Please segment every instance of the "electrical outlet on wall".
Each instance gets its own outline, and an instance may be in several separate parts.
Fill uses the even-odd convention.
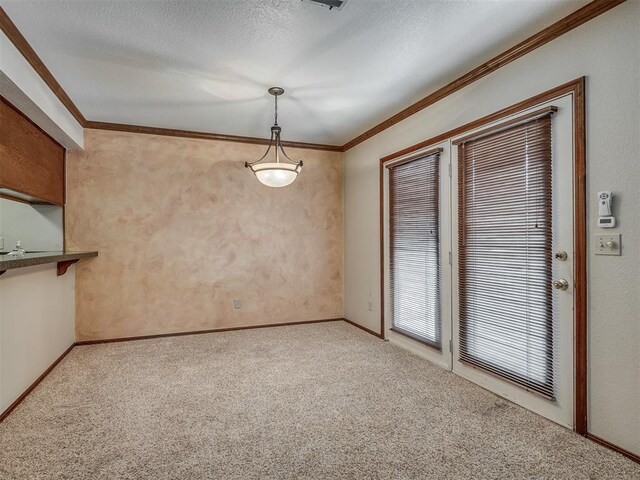
[[[373,305],[371,300],[369,300],[368,303],[368,310],[371,312],[373,309]]]
[[[4,237],[0,237],[0,251],[4,251]]]
[[[239,299],[234,299],[233,301],[233,305],[234,309],[240,309],[241,307],[241,300]]]

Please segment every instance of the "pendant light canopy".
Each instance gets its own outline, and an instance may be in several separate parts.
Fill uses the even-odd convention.
[[[253,163],[245,162],[245,167],[250,168],[260,182],[265,185],[271,187],[283,187],[291,184],[297,177],[301,170],[303,165],[302,161],[296,162],[289,157],[284,150],[281,140],[281,128],[278,124],[277,113],[277,104],[278,96],[284,94],[284,89],[277,87],[271,87],[268,91],[275,98],[275,119],[274,124],[271,128],[271,135],[269,144],[266,152],[260,159]],[[274,162],[264,161],[267,157],[273,146],[274,150]]]

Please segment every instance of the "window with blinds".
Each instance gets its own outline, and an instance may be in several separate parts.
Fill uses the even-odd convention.
[[[490,372],[548,398],[553,398],[553,332],[552,275],[552,199],[551,108],[539,117],[458,143],[459,180],[458,215],[459,221],[459,357],[462,361]]]
[[[440,148],[419,158],[393,165],[389,169],[390,272],[390,294],[393,331],[406,335],[439,349],[441,348],[440,279],[439,210],[439,176]]]

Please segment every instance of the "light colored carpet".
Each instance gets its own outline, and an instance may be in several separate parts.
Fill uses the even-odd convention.
[[[640,479],[640,465],[504,400],[454,375],[342,322],[326,323],[77,347],[0,426],[0,479],[12,479],[425,479]]]

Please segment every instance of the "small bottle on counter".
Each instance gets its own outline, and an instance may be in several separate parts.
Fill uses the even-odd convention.
[[[21,245],[21,241],[17,241],[16,246],[12,251],[7,254],[9,255],[13,255],[20,258],[20,257],[24,257],[25,253],[25,251],[22,247]]]

